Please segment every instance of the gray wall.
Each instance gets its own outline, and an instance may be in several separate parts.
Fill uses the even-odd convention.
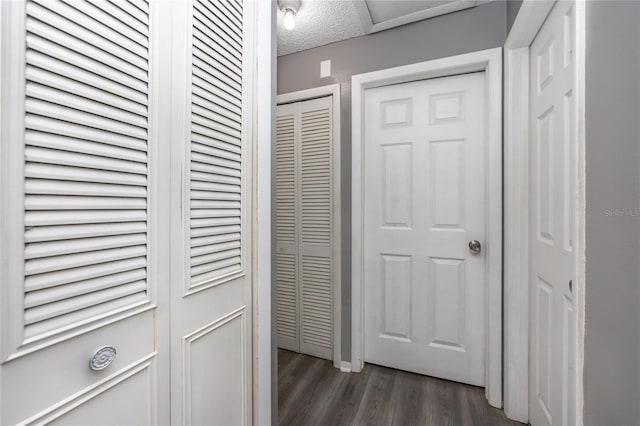
[[[284,56],[278,57],[278,94],[338,83],[341,85],[341,130],[342,192],[341,196],[343,229],[342,236],[342,357],[346,362],[351,359],[351,177],[351,76],[357,74],[502,46],[506,36],[506,5],[503,1],[488,4],[370,35],[363,36]],[[319,78],[320,60],[332,60],[332,76],[324,79]]]
[[[585,425],[637,425],[640,421],[640,216],[640,131],[640,1],[587,1],[586,6],[587,29],[586,48],[586,259],[585,400]],[[610,216],[613,209],[630,210],[633,216],[620,217]]]
[[[510,31],[520,8],[523,0],[507,0],[507,32]]]

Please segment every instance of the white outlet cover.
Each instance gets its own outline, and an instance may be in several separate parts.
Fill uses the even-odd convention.
[[[320,62],[320,78],[323,78],[331,76],[331,60],[325,60]]]

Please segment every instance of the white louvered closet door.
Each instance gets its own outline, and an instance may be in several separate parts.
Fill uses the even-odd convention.
[[[276,155],[276,234],[277,334],[280,347],[328,359],[333,359],[333,266],[332,251],[333,207],[332,176],[333,172],[332,115],[332,103],[331,96],[317,99],[279,106],[278,111]]]
[[[157,165],[161,155],[156,129],[157,121],[154,87],[158,57],[153,33],[157,25],[152,8],[145,0],[111,2],[100,0],[82,1],[30,0],[2,3],[2,76],[1,221],[2,327],[0,376],[2,389],[1,424],[58,422],[80,424],[151,424],[168,421],[168,413],[157,401],[167,393],[155,387],[168,377],[168,364],[158,356],[156,310],[159,288],[168,283],[166,262],[160,262],[158,247],[169,242],[157,229],[168,225],[168,215],[161,215],[161,205],[168,199],[160,193]],[[90,355],[106,345],[94,365],[95,371],[90,368]],[[113,350],[117,356],[108,364]]]
[[[172,201],[173,259],[172,296],[172,424],[231,425],[251,424],[252,391],[251,246],[252,120],[250,71],[253,58],[250,52],[254,2],[238,0],[194,0],[175,3],[174,22],[174,67],[186,71],[183,79],[177,79],[172,104],[183,107],[187,114],[173,117],[172,176],[174,188]]]

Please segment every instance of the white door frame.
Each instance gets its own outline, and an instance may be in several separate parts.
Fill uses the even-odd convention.
[[[352,269],[352,371],[360,372],[364,365],[364,286],[363,208],[364,180],[363,172],[364,118],[364,90],[376,87],[474,72],[485,71],[487,120],[486,130],[487,146],[486,168],[487,172],[486,215],[487,236],[486,251],[486,314],[485,318],[486,340],[485,370],[486,396],[492,406],[501,407],[502,403],[502,48],[495,48],[486,50],[352,76]]]
[[[254,6],[256,11],[254,63],[255,75],[252,88],[254,90],[253,141],[254,214],[253,241],[253,278],[252,282],[253,314],[253,424],[262,425],[277,423],[277,373],[277,364],[273,335],[274,326],[272,305],[275,300],[271,277],[272,265],[272,201],[271,194],[273,181],[271,160],[275,137],[276,105],[274,101],[276,94],[276,71],[277,53],[276,2],[260,1]]]
[[[341,185],[340,160],[341,138],[340,115],[340,84],[334,84],[283,94],[277,96],[277,105],[298,102],[332,95],[332,132],[333,172],[331,177],[332,181],[332,214],[333,224],[331,232],[333,269],[332,279],[333,283],[333,363],[336,368],[340,368],[341,362],[341,287],[341,229]]]
[[[504,296],[505,300],[504,313],[505,328],[504,341],[505,394],[504,409],[508,417],[523,422],[528,422],[529,354],[529,220],[528,216],[529,190],[529,48],[555,2],[548,1],[524,0],[505,44],[504,82],[505,86],[505,183],[505,237],[504,242],[505,250],[504,269],[505,277]],[[577,40],[575,56],[578,70],[576,77],[578,107],[577,162],[578,181],[577,208],[578,220],[576,280],[578,347],[576,351],[576,419],[578,424],[583,424],[583,367],[585,262],[584,251],[585,246],[584,219],[585,196],[584,191],[584,145],[585,19],[584,0],[578,0],[575,7]]]

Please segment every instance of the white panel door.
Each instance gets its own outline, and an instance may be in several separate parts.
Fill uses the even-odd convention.
[[[325,97],[316,99],[278,106],[276,154],[276,224],[277,252],[276,257],[277,315],[278,346],[283,348],[309,354],[327,359],[333,359],[333,282],[332,235],[333,231],[333,152],[332,97]]]
[[[252,7],[255,2],[238,0],[194,0],[174,3],[174,68],[177,76],[174,80],[172,158],[172,247],[173,261],[171,303],[172,399],[172,423],[190,425],[246,425],[252,423],[252,323],[251,304],[252,236],[252,110],[250,101],[252,57],[248,49],[252,45],[248,29],[252,27]]]
[[[575,364],[576,330],[575,301],[571,284],[575,279],[576,258],[574,244],[577,226],[576,215],[576,164],[575,82],[576,68],[574,51],[575,41],[575,15],[574,2],[562,1],[556,3],[530,48],[530,219],[530,298],[531,302],[530,327],[530,389],[529,394],[530,420],[533,425],[575,425]]]
[[[471,254],[468,244],[472,239],[485,244],[485,73],[476,73],[369,89],[365,92],[364,201],[364,239],[365,361],[400,369],[476,385],[484,385],[484,323],[486,282],[483,251],[476,255]]]
[[[156,319],[167,314],[157,307],[159,289],[168,285],[168,266],[157,248],[168,245],[167,235],[157,232],[168,225],[165,193],[160,192],[158,166],[163,156],[157,135],[157,107],[154,91],[157,66],[156,7],[142,0],[130,2],[28,0],[27,2],[2,2],[2,108],[1,297],[2,327],[0,423],[125,424],[155,424],[168,421],[167,392],[158,383],[166,384],[168,375],[168,353],[159,354],[160,334],[169,331]],[[94,367],[90,369],[90,356],[106,345]],[[158,395],[167,396],[159,405]]]

